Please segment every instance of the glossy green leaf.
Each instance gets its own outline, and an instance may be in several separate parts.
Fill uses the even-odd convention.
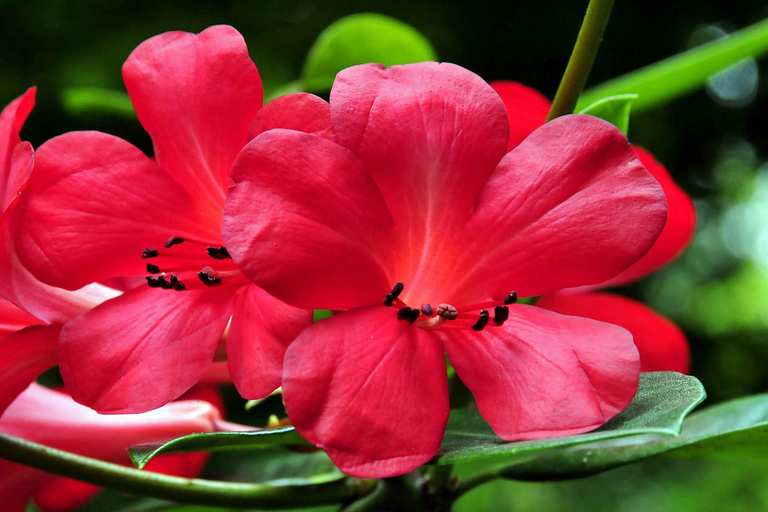
[[[508,443],[497,437],[476,410],[462,409],[452,411],[438,459],[438,464],[451,464],[485,458],[502,458],[514,455],[536,457],[561,447],[577,445],[607,439],[653,433],[674,437],[679,433],[685,416],[707,396],[699,381],[693,377],[671,372],[641,373],[640,385],[635,398],[627,409],[597,430],[584,434],[530,441]]]
[[[588,114],[605,120],[613,124],[623,132],[626,136],[628,133],[630,114],[632,103],[638,98],[638,94],[622,94],[624,95],[613,96],[601,99],[585,108],[577,113],[584,114]]]
[[[71,114],[79,115],[92,113],[116,115],[127,118],[134,119],[136,118],[134,110],[130,99],[127,93],[120,91],[89,87],[78,87],[65,90],[63,96],[63,106],[65,110]]]
[[[633,109],[637,112],[665,103],[705,85],[706,81],[713,75],[748,57],[759,57],[768,52],[768,18],[751,26],[734,33],[728,37],[706,44],[622,76],[586,91],[581,97],[575,111],[578,111],[605,97],[627,94],[639,94],[638,98],[633,104]]]
[[[220,432],[193,434],[178,438],[163,444],[155,444],[139,445],[129,448],[129,455],[136,466],[141,469],[155,456],[162,453],[199,452],[205,452],[239,450],[255,450],[281,446],[307,446],[308,444],[291,426],[271,429],[236,432]]]
[[[742,459],[768,455],[768,394],[762,394],[724,403],[693,414],[684,423],[682,433],[677,437],[668,437],[653,435],[645,435],[586,444],[554,450],[539,457],[517,457],[500,472],[503,477],[526,480],[555,480],[586,476],[651,457],[666,454],[671,456],[691,458]]]
[[[310,50],[302,72],[302,82],[307,91],[324,92],[330,90],[337,73],[343,69],[355,65],[373,62],[389,66],[393,65],[435,60],[437,56],[431,44],[424,36],[411,26],[392,18],[378,14],[365,13],[348,16],[337,21],[323,31]]]

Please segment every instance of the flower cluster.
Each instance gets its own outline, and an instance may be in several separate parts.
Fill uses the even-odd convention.
[[[44,370],[58,364],[71,399],[105,415],[88,424],[119,447],[157,435],[158,421],[188,406],[176,400],[226,362],[229,377],[245,399],[264,398],[281,385],[288,418],[305,439],[324,449],[343,472],[360,477],[385,477],[408,472],[437,454],[450,411],[446,359],[475,398],[480,413],[502,440],[513,441],[580,433],[595,429],[623,410],[635,396],[640,370],[688,370],[688,343],[676,327],[637,302],[591,290],[632,281],[670,261],[690,240],[696,220],[691,202],[647,151],[632,146],[614,125],[589,115],[569,115],[544,123],[549,103],[536,92],[515,83],[489,83],[453,63],[421,63],[387,68],[371,63],[339,72],[328,101],[306,93],[283,96],[263,106],[262,82],[241,35],[231,27],[214,26],[199,34],[165,33],[142,43],[127,59],[122,74],[140,123],[153,139],[153,158],[116,136],[93,131],[65,133],[33,149],[18,133],[34,102],[33,89],[7,107],[0,118],[1,197],[3,201],[0,301],[0,412],[0,432],[19,432],[14,425],[46,419],[27,415],[40,399],[91,412],[61,394],[29,384]],[[192,424],[180,419],[158,437],[218,428],[215,421]],[[77,442],[55,436],[42,441],[78,450]],[[312,310],[334,310],[333,317],[312,324]],[[58,422],[89,414],[61,412]],[[93,456],[115,459],[107,448]],[[131,439],[113,435],[130,429]],[[215,408],[201,414],[218,418]]]

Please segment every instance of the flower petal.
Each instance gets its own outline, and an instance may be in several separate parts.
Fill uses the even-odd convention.
[[[6,335],[17,331],[29,326],[44,323],[35,317],[8,300],[0,298],[0,338]]]
[[[639,376],[639,358],[630,333],[619,327],[581,318],[558,315],[532,306],[516,305],[511,307],[508,321],[501,327],[488,327],[480,332],[469,330],[444,330],[446,352],[457,374],[473,393],[480,412],[500,438],[510,441],[525,440],[581,433],[597,428],[624,409],[636,394]]]
[[[506,151],[508,139],[508,123],[503,104],[492,88],[474,73],[453,64],[425,62],[388,68],[374,64],[355,66],[342,71],[337,76],[331,92],[331,117],[338,142],[356,153],[378,185],[397,223],[409,229],[409,238],[423,238],[426,230],[444,228],[457,218],[464,219],[470,214],[476,196]]]
[[[591,116],[571,115],[561,117],[541,127],[505,157],[478,198],[476,209],[455,253],[460,254],[452,261],[444,260],[445,270],[463,277],[454,281],[450,300],[473,302],[486,297],[501,298],[514,289],[522,297],[541,295],[567,287],[600,283],[614,276],[642,257],[649,250],[661,231],[666,218],[666,205],[663,192],[658,183],[638,161],[622,133],[611,124]]]
[[[76,511],[80,507],[86,503],[102,490],[102,488],[83,482],[64,477],[57,477],[41,472],[41,474],[47,476],[49,480],[41,484],[34,492],[32,496],[36,506],[44,512],[67,512]]]
[[[218,342],[232,313],[234,292],[230,287],[202,290],[175,291],[141,287],[132,290],[87,312],[68,323],[62,330],[59,346],[60,369],[65,382],[75,400],[105,414],[144,412],[157,408],[177,398],[200,380],[210,365]]]
[[[36,88],[32,87],[5,107],[0,114],[0,202],[0,212],[4,211],[16,195],[18,190],[28,178],[31,168],[24,166],[12,166],[12,161],[15,150],[21,141],[19,133],[35,103]],[[32,146],[26,145],[30,151]]]
[[[185,192],[150,159],[134,146],[119,138],[97,132],[71,132],[50,140],[41,146],[35,154],[35,169],[21,198],[22,220],[15,234],[16,249],[22,262],[33,274],[46,283],[68,289],[76,289],[90,283],[114,276],[146,274],[146,261],[141,258],[143,248],[161,248],[170,235],[215,242],[221,239],[218,230],[220,220],[208,217],[190,201]]]
[[[635,344],[640,354],[641,372],[668,371],[688,373],[690,364],[690,349],[684,333],[672,322],[643,304],[621,296],[604,293],[559,293],[542,297],[535,306],[562,314],[588,318],[620,326],[632,333]]]
[[[52,477],[49,474],[32,468],[0,459],[0,492],[3,502],[3,510],[6,512],[23,512],[27,510],[26,506],[30,496],[37,487]]]
[[[345,473],[364,478],[381,478],[406,473],[431,459],[439,448],[449,413],[445,364],[442,348],[437,340],[428,333],[404,321],[397,321],[393,308],[373,307],[352,310],[315,323],[303,332],[287,351],[284,370],[283,393],[289,418],[302,436],[315,445],[324,448],[336,465]]]
[[[325,101],[317,96],[307,93],[295,93],[279,97],[271,101],[260,110],[251,124],[249,130],[249,141],[267,130],[279,128],[295,130],[314,135],[335,142],[335,137],[331,123],[330,105]]]
[[[552,103],[539,92],[518,82],[508,81],[495,81],[490,83],[491,87],[499,94],[506,108],[510,127],[510,135],[508,149],[510,151],[519,145],[530,134],[545,123]]]
[[[671,261],[681,253],[688,245],[693,237],[696,225],[696,211],[692,200],[674,181],[665,167],[656,160],[650,152],[638,146],[633,147],[640,161],[659,183],[664,191],[668,207],[667,221],[661,234],[646,255],[627,269],[600,287],[606,287],[619,285],[634,281],[658,269]]]
[[[184,32],[168,32],[149,39],[134,50],[123,66],[123,77],[139,120],[152,137],[157,161],[161,167],[185,187],[194,197],[205,198],[218,208],[223,204],[227,188],[231,184],[230,169],[235,157],[247,141],[248,126],[263,103],[262,83],[256,67],[250,58],[243,37],[231,26],[213,26],[196,35]]]
[[[242,397],[248,399],[258,399],[267,396],[281,384],[283,361],[287,347],[304,329],[312,323],[312,311],[292,307],[280,301],[253,284],[243,288],[238,295],[227,339],[227,355],[229,374]]]
[[[0,416],[2,416],[7,407],[43,372],[56,365],[57,344],[61,327],[57,325],[52,326],[34,325],[6,335],[0,338]]]
[[[392,219],[374,183],[351,152],[336,144],[312,135],[281,129],[263,133],[247,145],[233,166],[233,177],[237,184],[229,192],[222,229],[224,243],[242,271],[267,292],[291,305],[308,309],[347,309],[358,306],[380,303],[393,286],[387,271],[395,250],[391,244]]]

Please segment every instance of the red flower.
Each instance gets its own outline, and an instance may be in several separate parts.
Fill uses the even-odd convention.
[[[287,127],[286,109],[299,105],[298,119],[327,119],[324,128],[316,122],[305,132],[275,128],[258,135],[242,152],[232,168],[236,186],[229,191],[222,233],[230,252],[246,274],[272,294],[298,307],[347,311],[305,329],[287,351],[283,379],[284,400],[291,421],[305,438],[324,449],[343,471],[360,477],[384,477],[407,472],[432,458],[438,451],[449,411],[444,352],[476,398],[480,412],[500,437],[512,441],[591,431],[625,408],[635,394],[639,372],[638,356],[629,333],[619,327],[514,303],[513,289],[521,296],[537,296],[561,289],[604,282],[633,264],[652,246],[663,226],[667,212],[661,187],[639,163],[621,133],[610,124],[590,116],[565,116],[540,128],[506,157],[509,129],[505,107],[491,87],[469,71],[451,64],[424,63],[388,68],[369,64],[339,72],[328,103],[305,95],[288,96],[262,110],[255,122],[260,129]]]
[[[262,105],[262,83],[241,35],[231,27],[215,26],[197,35],[180,32],[164,33],[141,44],[127,59],[122,74],[139,119],[154,140],[154,160],[120,138],[97,132],[71,132],[55,138],[42,145],[36,153],[35,171],[22,198],[24,226],[15,239],[21,258],[38,278],[53,285],[69,289],[115,277],[145,275],[149,286],[136,287],[67,323],[58,341],[61,373],[74,399],[104,413],[148,411],[175,399],[200,380],[211,364],[218,342],[229,323],[227,346],[230,373],[241,394],[249,399],[263,397],[279,386],[285,346],[311,321],[311,312],[289,307],[250,283],[231,260],[221,241],[220,226],[232,161],[246,143],[249,124]]]
[[[126,448],[141,443],[164,442],[190,433],[215,431],[220,412],[210,403],[199,400],[178,401],[151,412],[135,415],[103,416],[75,402],[65,394],[45,388],[34,383],[8,408],[0,421],[0,432],[78,454],[126,465],[130,464]],[[76,509],[100,490],[95,486],[61,477],[0,459],[0,494],[3,498],[3,510],[9,512],[23,511],[30,497],[46,512],[63,512]],[[198,474],[207,459],[207,453],[161,456],[147,466],[147,470],[192,478]]]
[[[696,213],[692,200],[672,179],[667,170],[646,150],[637,146],[632,146],[640,161],[659,182],[664,191],[668,206],[668,217],[662,233],[646,255],[623,272],[598,286],[591,286],[576,292],[572,291],[542,298],[536,305],[563,314],[586,317],[622,326],[632,333],[640,354],[642,371],[676,371],[685,373],[689,371],[690,357],[688,343],[682,331],[670,321],[641,303],[610,294],[587,294],[588,289],[603,288],[624,284],[634,281],[658,269],[678,256],[693,238],[696,222]],[[507,109],[512,134],[508,149],[512,150],[537,128],[545,123],[551,103],[537,91],[515,82],[494,82],[490,84],[501,97]]]
[[[55,288],[41,283],[18,261],[13,240],[19,217],[18,198],[32,173],[34,153],[31,144],[21,141],[19,133],[34,105],[36,89],[32,88],[9,104],[0,115],[0,232],[3,242],[0,246],[0,293],[4,298],[0,297],[0,416],[6,408],[40,373],[56,364],[56,345],[61,324],[118,293],[99,285],[90,285],[75,292]]]

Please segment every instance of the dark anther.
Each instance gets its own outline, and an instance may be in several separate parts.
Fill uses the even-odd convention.
[[[512,291],[504,300],[504,304],[507,305],[513,304],[517,302],[518,297],[516,292]]]
[[[170,283],[172,288],[177,291],[182,291],[186,289],[186,286],[180,281],[176,275],[172,273],[170,279]]]
[[[216,286],[220,284],[222,280],[214,275],[212,271],[208,272],[204,271],[200,271],[198,274],[199,279],[207,286],[211,287],[212,286]]]
[[[166,281],[164,273],[157,278],[157,280],[163,289],[172,289],[172,286],[170,282]]]
[[[165,243],[165,247],[168,248],[172,247],[174,245],[180,244],[184,242],[185,242],[185,238],[180,237],[172,236]]]
[[[160,273],[160,268],[157,266],[153,264],[149,263],[147,263],[146,267],[148,272],[152,274],[156,274]]]
[[[388,307],[391,307],[394,301],[398,298],[402,291],[403,291],[404,287],[403,283],[399,282],[393,287],[392,291],[385,296],[384,305]]]
[[[142,252],[142,259],[145,259],[158,257],[159,253],[156,249],[145,248]]]
[[[162,287],[160,283],[155,277],[151,276],[146,276],[146,279],[150,288],[157,288]]]
[[[482,310],[478,319],[471,327],[474,331],[481,331],[485,328],[489,321],[489,314],[487,310]]]
[[[509,308],[506,306],[496,306],[494,309],[494,317],[493,321],[497,326],[501,326],[508,319],[509,315]]]
[[[434,313],[432,306],[429,304],[423,304],[421,307],[421,311],[424,315],[428,316],[432,316]]]
[[[401,308],[400,308],[397,313],[397,319],[400,320],[404,320],[409,319],[412,312],[412,308],[406,306]]]
[[[231,259],[231,255],[230,255],[225,247],[221,246],[222,247],[207,247],[207,254],[211,257],[215,259],[221,260],[226,259]]]
[[[407,320],[411,323],[413,324],[418,318],[421,312],[417,309],[412,309],[408,316]]]
[[[454,320],[458,317],[458,313],[457,309],[453,306],[449,304],[440,304],[437,308],[437,315],[445,319],[450,320]]]

